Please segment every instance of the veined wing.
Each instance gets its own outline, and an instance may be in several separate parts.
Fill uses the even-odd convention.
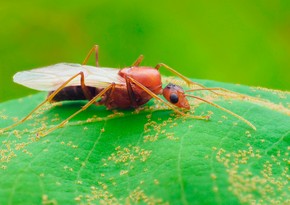
[[[113,82],[117,84],[125,84],[124,79],[118,75],[119,69],[99,67],[69,63],[59,63],[54,65],[49,66],[16,73],[13,77],[14,82],[36,90],[45,91],[52,91],[57,89],[65,82],[74,75],[80,72],[83,72],[85,77],[85,85],[92,87],[104,88]],[[75,86],[80,85],[80,75],[70,82],[67,86]]]

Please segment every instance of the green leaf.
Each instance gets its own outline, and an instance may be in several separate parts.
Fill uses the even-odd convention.
[[[109,111],[103,106],[92,106],[72,119],[69,123],[44,137],[39,137],[38,133],[43,132],[56,125],[84,105],[82,101],[61,103],[45,106],[28,120],[20,125],[1,134],[0,197],[0,204],[133,204],[137,203],[148,204],[213,204],[274,203],[289,204],[289,192],[290,109],[289,92],[199,80],[198,82],[210,87],[220,87],[251,96],[244,97],[228,92],[221,92],[225,95],[218,96],[208,91],[199,91],[195,94],[224,107],[242,116],[256,126],[256,131],[240,120],[219,109],[192,98],[190,115],[207,115],[212,113],[210,120],[198,120],[176,114],[161,103],[152,100],[145,106],[137,110],[121,110]],[[27,114],[45,98],[45,92],[0,104],[0,127],[5,127],[22,118]],[[165,80],[181,84],[183,83],[171,77]]]

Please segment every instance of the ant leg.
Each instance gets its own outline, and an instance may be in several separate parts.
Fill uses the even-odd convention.
[[[166,65],[167,64],[159,63],[161,64],[157,64],[155,68],[158,69],[162,66],[184,80],[186,83],[190,85],[191,84],[197,85],[201,87],[200,89],[191,89],[185,92],[199,90],[207,90],[213,93],[218,95],[222,95],[223,94],[217,93],[213,90],[217,90],[226,92],[240,96],[244,98],[251,98],[251,97],[231,91],[221,88],[208,88],[200,84],[193,82],[189,79],[184,76],[172,68]],[[205,102],[222,110],[232,115],[246,123],[248,125],[255,130],[256,130],[255,126],[250,123],[250,122],[238,115],[218,105],[199,97],[191,95],[186,94],[186,96],[192,97],[200,100]]]
[[[5,131],[17,126],[18,125],[24,122],[36,111],[42,106],[46,103],[48,102],[52,102],[53,98],[67,85],[74,79],[80,75],[81,75],[81,81],[82,83],[83,76],[83,72],[79,72],[81,73],[76,74],[70,78],[65,82],[56,90],[49,95],[46,99],[35,108],[25,117],[19,121],[5,128],[1,129],[0,129],[1,131]],[[84,79],[83,82],[83,86],[85,86],[84,83]]]
[[[115,89],[115,84],[113,81],[112,85],[113,84],[112,88],[108,91],[108,94],[104,102],[101,103],[105,105],[109,102],[109,101],[113,94]],[[93,104],[100,105],[98,101],[97,103],[95,103]]]
[[[174,69],[163,63],[160,63],[155,66],[155,67],[158,71],[160,67],[164,67],[165,68],[182,79],[189,85],[191,84],[196,85],[202,88],[206,88],[206,87],[198,83],[192,81],[180,73]]]
[[[64,126],[68,121],[81,112],[87,109],[90,105],[94,104],[94,103],[97,99],[101,97],[107,92],[115,87],[115,83],[113,83],[104,89],[94,97],[80,109],[74,113],[66,119],[59,124],[53,127],[46,132],[44,133],[40,133],[39,136],[45,136],[55,130],[59,128]]]
[[[98,58],[99,54],[98,55],[99,51],[99,47],[98,45],[94,45],[89,52],[83,62],[82,65],[86,65],[90,57],[95,50],[96,65],[98,68],[99,66]]]
[[[85,97],[88,99],[86,100],[90,100],[92,97],[90,91],[89,91],[87,86],[85,84],[84,78],[84,74],[85,73],[81,72],[79,73],[75,76],[76,78],[78,74],[79,75],[81,76],[80,81],[81,87]],[[53,102],[53,99],[57,94],[60,90],[51,98],[49,97],[54,94],[57,90],[53,92],[47,97],[50,99],[49,102]],[[62,89],[65,87],[60,88]]]
[[[204,90],[208,90],[213,93],[217,95],[223,95],[214,91],[216,90],[222,91],[226,92],[241,96],[243,97],[243,98],[247,96],[231,91],[221,88],[213,88],[215,89],[207,88],[207,87],[203,85],[192,81],[177,71],[167,65],[163,63],[160,63],[155,66],[155,67],[157,70],[161,67],[163,67],[165,68],[182,79],[189,85],[191,84],[196,85],[200,87]]]
[[[137,59],[132,65],[134,67],[135,67],[139,66],[142,61],[144,58],[143,54],[142,56],[141,54]]]
[[[207,119],[210,117],[206,116],[195,116],[187,115],[184,113],[180,111],[173,105],[168,102],[165,101],[154,93],[147,88],[139,82],[134,79],[130,77],[127,77],[129,80],[130,81],[142,89],[152,97],[161,102],[165,104],[170,108],[176,112],[177,113],[183,116],[187,116],[195,119]]]
[[[91,101],[92,97],[91,93],[86,85],[85,86],[84,73],[82,72],[80,72],[81,77],[80,81],[82,90],[85,96],[89,101],[90,99]]]
[[[135,94],[134,94],[131,83],[130,78],[129,80],[128,76],[125,76],[126,84],[129,97],[131,102],[131,106],[134,108],[137,108],[138,106],[136,102]]]

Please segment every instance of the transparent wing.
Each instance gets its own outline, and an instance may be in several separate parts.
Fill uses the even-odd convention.
[[[113,82],[117,84],[124,84],[125,82],[123,78],[118,75],[119,69],[98,67],[77,64],[67,63],[60,63],[54,65],[16,73],[13,78],[14,82],[36,90],[45,91],[51,91],[55,90],[61,86],[65,82],[74,75],[82,71],[85,77],[85,85],[92,87],[104,88]],[[76,77],[75,79],[70,82],[67,86],[75,86],[80,85],[80,77]]]

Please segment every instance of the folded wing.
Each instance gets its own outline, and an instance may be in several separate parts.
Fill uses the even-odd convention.
[[[105,88],[106,87],[113,82],[117,84],[125,84],[124,79],[118,75],[119,69],[98,67],[77,64],[67,63],[60,63],[54,65],[16,73],[13,78],[14,82],[36,90],[45,91],[52,91],[58,88],[70,78],[79,72],[83,72],[85,77],[85,82],[86,86],[101,88]],[[70,82],[67,86],[75,86],[80,85],[80,75]]]

